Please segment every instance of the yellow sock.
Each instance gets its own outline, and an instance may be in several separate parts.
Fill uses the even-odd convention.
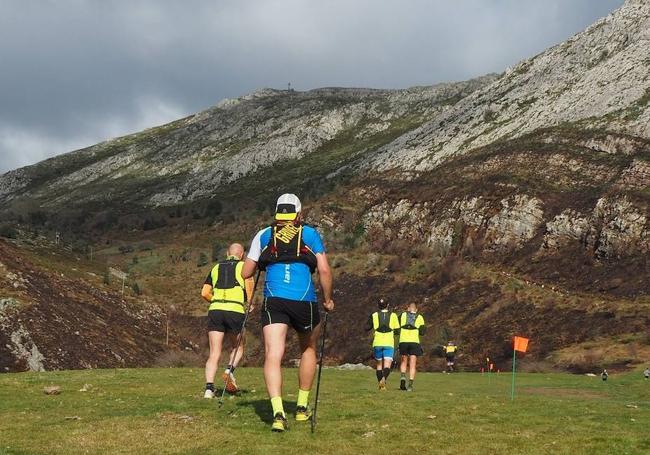
[[[299,389],[297,402],[297,406],[300,407],[307,407],[309,399],[309,395],[310,391],[309,390],[305,391],[306,390]]]
[[[271,401],[273,412],[274,417],[278,412],[285,416],[285,413],[283,407],[282,396],[277,396],[279,397],[275,397],[271,398]]]

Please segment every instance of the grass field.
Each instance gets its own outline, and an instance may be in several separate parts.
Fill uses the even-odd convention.
[[[522,374],[517,376],[517,396],[513,403],[510,399],[510,374],[486,375],[466,373],[447,375],[436,373],[418,374],[413,393],[398,391],[398,374],[390,375],[388,391],[377,391],[373,371],[354,371],[324,370],[316,433],[311,435],[309,425],[292,422],[297,390],[296,370],[286,369],[285,408],[290,414],[290,430],[283,434],[270,433],[271,412],[260,369],[244,368],[238,371],[239,382],[244,388],[241,396],[227,400],[220,410],[216,400],[202,400],[202,371],[198,369],[152,369],[72,371],[0,375],[0,454],[44,453],[207,453],[230,454],[281,453],[370,453],[533,454],[537,453],[598,454],[650,454],[650,382],[643,380],[639,372],[613,376],[604,384],[599,378],[562,374]],[[60,395],[44,395],[43,388],[50,385],[60,385]]]

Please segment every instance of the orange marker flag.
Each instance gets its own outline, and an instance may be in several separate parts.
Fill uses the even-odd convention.
[[[530,339],[522,337],[516,336],[514,338],[514,349],[515,351],[526,352],[528,346],[529,340]]]
[[[514,400],[515,394],[515,378],[516,352],[518,351],[522,352],[526,352],[527,350],[529,340],[530,339],[518,336],[514,336],[512,373],[511,400]]]

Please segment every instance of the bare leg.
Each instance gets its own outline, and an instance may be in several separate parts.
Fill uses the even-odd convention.
[[[408,356],[406,355],[402,355],[401,358],[400,368],[400,372],[403,374],[405,374],[407,369],[407,362]]]
[[[286,338],[288,327],[286,324],[277,323],[268,325],[263,328],[265,347],[264,375],[268,393],[270,398],[280,397],[282,393],[282,381],[281,362],[284,354]]]
[[[316,346],[321,330],[321,324],[320,324],[310,332],[306,333],[298,333],[298,337],[302,354],[301,356],[299,368],[299,389],[307,391],[311,390],[316,369],[317,359]]]
[[[410,380],[414,380],[416,372],[416,370],[417,356],[413,355],[409,355],[409,378]]]
[[[383,367],[384,369],[388,368],[389,369],[391,368],[393,359],[389,358],[384,358],[383,363]]]
[[[239,334],[232,333],[228,333],[228,338],[231,345],[231,352],[229,358],[229,365],[234,365],[232,366],[237,367],[243,356],[245,344],[245,338],[242,332],[242,338],[238,349],[235,354],[235,347],[237,344]]]
[[[209,357],[206,362],[205,373],[206,383],[214,383],[215,374],[217,370],[222,348],[224,336],[224,332],[212,331],[208,332],[210,351]]]

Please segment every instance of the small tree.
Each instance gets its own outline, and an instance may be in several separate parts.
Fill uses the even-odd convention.
[[[197,263],[197,267],[203,267],[207,265],[208,263],[208,259],[207,255],[203,252],[202,251],[199,255]]]
[[[108,269],[104,271],[103,280],[104,284],[106,285],[110,285],[110,274],[108,270]]]
[[[141,293],[141,290],[139,284],[136,282],[134,282],[132,286],[133,291],[138,297]]]

